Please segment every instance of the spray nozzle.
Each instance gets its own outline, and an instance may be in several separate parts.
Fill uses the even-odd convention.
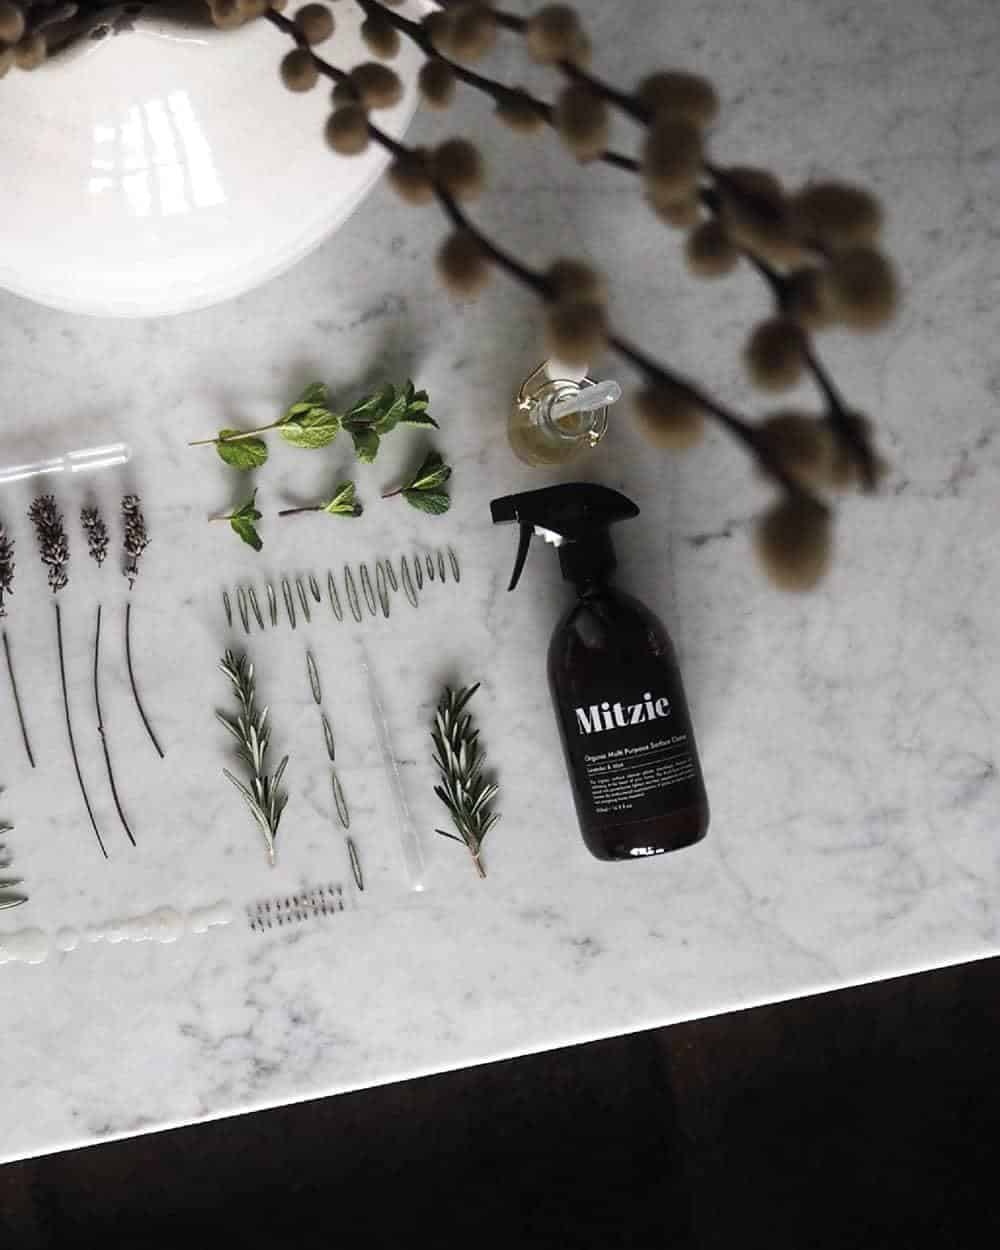
[[[611,524],[637,516],[640,509],[630,500],[615,490],[593,483],[568,483],[499,498],[490,502],[493,523],[519,523],[520,531],[515,563],[508,590],[514,590],[524,566],[532,537],[538,535],[558,548],[563,576],[577,583],[597,580],[612,571],[615,565],[614,553],[607,531]]]

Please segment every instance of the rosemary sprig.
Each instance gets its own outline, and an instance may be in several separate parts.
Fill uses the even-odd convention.
[[[434,761],[440,773],[440,784],[435,787],[435,793],[448,809],[459,836],[440,829],[435,830],[440,835],[466,844],[480,878],[485,878],[486,872],[481,857],[483,840],[500,816],[489,809],[499,787],[482,776],[485,753],[479,742],[479,732],[465,708],[479,687],[479,683],[456,691],[446,687],[438,705],[432,735],[435,750]]]
[[[281,781],[288,762],[288,756],[283,757],[273,775],[268,774],[266,760],[270,739],[267,707],[257,710],[254,667],[243,653],[238,655],[227,649],[219,665],[229,679],[239,704],[239,713],[234,720],[216,712],[218,719],[238,743],[238,756],[250,771],[250,784],[246,785],[224,767],[223,773],[240,792],[264,836],[270,864],[275,865],[275,845],[279,823],[287,801],[287,794],[281,791]]]
[[[322,512],[332,516],[358,517],[363,513],[363,507],[356,497],[356,487],[354,481],[346,480],[337,484],[330,498],[322,500],[314,505],[300,506],[279,511],[278,516],[282,517],[312,512]]]
[[[452,470],[437,451],[429,451],[418,469],[401,487],[383,494],[382,498],[386,499],[401,495],[415,508],[433,515],[443,514],[450,508],[450,498],[445,486],[452,474]]]
[[[255,488],[249,498],[230,513],[211,517],[209,521],[228,521],[233,532],[245,543],[258,552],[262,549],[263,542],[255,524],[264,516],[256,506],[256,490]]]

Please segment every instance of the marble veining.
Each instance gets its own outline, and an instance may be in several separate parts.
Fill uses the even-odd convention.
[[[7,400],[0,422],[0,463],[15,463],[126,438],[136,451],[129,467],[59,489],[74,534],[70,585],[62,598],[76,738],[111,858],[104,863],[90,833],[66,755],[51,606],[24,517],[31,495],[22,484],[0,490],[0,511],[18,538],[18,581],[8,625],[39,768],[27,767],[5,685],[0,690],[0,817],[16,824],[9,845],[31,901],[0,921],[0,947],[25,928],[43,935],[45,962],[3,965],[0,1158],[4,1160],[642,1028],[999,952],[1000,862],[997,851],[1000,585],[995,542],[1000,494],[997,255],[1000,21],[992,0],[920,0],[900,5],[632,1],[628,14],[585,0],[605,68],[626,81],[671,60],[713,74],[727,104],[714,146],[720,160],[772,163],[792,180],[831,171],[871,183],[884,199],[907,298],[899,323],[876,339],[824,338],[823,354],[852,401],[877,416],[894,472],[882,499],[844,501],[832,579],[812,598],[782,598],[762,584],[749,555],[749,526],[766,496],[738,451],[718,434],[680,461],[648,454],[623,409],[587,471],[637,498],[643,517],[619,533],[620,578],[667,618],[681,654],[714,816],[706,841],[681,853],[619,867],[590,860],[579,838],[544,680],[545,645],[566,596],[549,551],[533,552],[517,595],[505,594],[513,537],[490,526],[487,499],[546,481],[511,457],[504,434],[508,397],[538,359],[537,309],[500,278],[475,305],[456,306],[438,287],[428,258],[446,229],[433,211],[404,208],[382,187],[334,238],[290,273],[228,305],[161,321],[91,322],[0,296],[0,364]],[[764,410],[740,377],[739,347],[766,298],[749,273],[699,286],[684,278],[676,239],[648,214],[625,174],[576,168],[550,140],[498,136],[479,219],[530,260],[579,250],[612,268],[615,316],[624,331],[752,411]],[[210,451],[184,445],[222,425],[262,423],[315,376],[348,400],[372,382],[411,375],[430,391],[455,476],[452,514],[428,519],[377,497],[424,449],[419,433],[394,433],[374,466],[355,466],[345,444],[318,455],[278,445],[257,480],[265,513],[321,492],[350,470],[368,507],[360,520],[266,518],[259,557],[207,520],[246,490]],[[409,549],[453,544],[462,563],[462,585],[435,587],[414,612],[397,593],[391,618],[337,624],[324,603],[309,625],[254,633],[250,647],[291,787],[274,869],[222,769],[228,745],[211,712],[230,700],[216,661],[228,642],[220,588],[316,573]],[[501,785],[502,820],[485,848],[489,878],[478,882],[462,849],[432,834],[443,815],[431,791],[428,724],[441,683],[481,679],[476,712]],[[111,917],[143,917],[168,902],[180,914],[225,897],[233,910],[333,880],[344,883],[348,906],[337,915],[258,933],[237,922],[179,942],[73,942]],[[88,563],[74,517],[91,494],[112,514],[124,489],[142,495],[152,540],[132,597],[134,639],[145,704],[167,753],[161,763],[138,725],[121,658],[126,580]],[[429,872],[424,896],[408,891],[358,659],[362,639],[374,669]],[[318,718],[305,675],[307,646],[319,664],[368,889],[352,894]],[[97,601],[103,603],[104,719],[136,850],[113,818],[93,716],[89,668]],[[471,134],[491,132],[486,104],[471,97],[464,119]],[[420,117],[413,135],[436,135],[434,118]]]

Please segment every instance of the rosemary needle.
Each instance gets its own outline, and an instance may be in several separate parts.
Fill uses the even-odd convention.
[[[296,588],[304,617],[307,623],[311,622],[311,615],[307,595],[304,587],[301,578],[296,578]]]
[[[319,604],[322,598],[319,585],[314,575],[311,572],[308,577],[308,582],[310,591],[316,603]]]
[[[360,624],[363,620],[357,590],[349,565],[345,565],[344,575],[345,587],[350,608],[356,622]]]
[[[322,702],[322,694],[319,673],[315,660],[311,652],[307,651],[306,656],[308,677],[314,701],[318,707]]]
[[[394,569],[390,560],[384,561],[385,575],[389,585],[394,592],[398,591],[399,586]]]
[[[296,615],[292,593],[287,578],[283,577],[281,581],[282,592],[287,615],[292,629],[296,629]]]
[[[416,592],[410,571],[410,566],[405,554],[401,559],[401,578],[405,594],[411,605],[415,608],[419,606]]]
[[[380,606],[384,618],[388,619],[390,614],[390,608],[386,575],[382,561],[376,562],[376,589]]]
[[[419,554],[415,554],[414,559],[414,569],[416,580],[416,587],[418,591],[422,590],[424,581],[423,566]]]
[[[233,627],[232,605],[227,590],[223,589],[222,594],[223,605],[228,629]]]
[[[360,860],[354,840],[348,835],[345,840],[349,858],[352,874],[359,891],[364,892],[364,883]]]
[[[350,816],[343,790],[336,772],[331,770],[331,778],[334,800],[338,816],[345,831],[350,828]]]
[[[343,622],[343,616],[342,608],[333,572],[329,570],[327,581],[328,594],[333,613],[338,622]]]
[[[277,599],[272,585],[268,582],[266,590],[269,612],[270,623],[272,627],[277,626],[278,618]]]
[[[360,564],[360,572],[361,584],[366,604],[371,615],[376,616],[378,611],[375,600],[374,592],[368,569],[366,563]]]
[[[259,605],[255,589],[252,585],[248,590],[248,595],[251,608],[260,629],[265,629],[263,617]]]
[[[250,633],[248,606],[248,602],[245,590],[241,587],[237,587],[237,604],[242,625],[246,634]]]
[[[335,762],[335,743],[332,728],[326,715],[322,714],[321,718],[325,744],[329,760]]]
[[[437,568],[439,580],[444,584],[445,578],[445,562],[443,552],[439,549],[437,553]]]
[[[459,563],[453,548],[448,547],[448,556],[450,563],[453,576],[456,583],[459,583],[461,579]]]

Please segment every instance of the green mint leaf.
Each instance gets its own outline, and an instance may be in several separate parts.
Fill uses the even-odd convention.
[[[268,450],[263,438],[251,438],[233,442],[224,441],[240,431],[225,429],[218,432],[220,441],[215,444],[218,455],[227,464],[239,470],[249,471],[259,467],[265,463],[268,457]]]
[[[402,491],[403,496],[414,508],[433,515],[439,515],[448,511],[451,503],[448,493],[442,490],[412,489],[408,488]]]
[[[233,511],[230,519],[239,519],[255,521],[262,518],[262,513],[256,509],[255,500],[257,491],[255,488],[249,499]]]
[[[333,441],[341,428],[341,421],[338,415],[323,407],[314,407],[303,412],[292,419],[284,420],[279,429],[280,436],[288,443],[299,448],[314,449],[324,447]]]
[[[252,519],[244,516],[234,514],[230,520],[231,527],[244,543],[248,544],[256,551],[260,551],[263,545],[262,541]]]
[[[315,382],[307,386],[296,401],[287,408],[279,420],[279,425],[295,419],[313,408],[318,407],[327,408],[329,403],[329,390],[325,383]]]
[[[333,497],[322,505],[322,510],[330,515],[344,515],[354,517],[360,516],[363,510],[361,505],[356,499],[356,489],[353,481],[346,481],[341,483],[336,487]]]
[[[392,404],[395,397],[395,388],[389,384],[364,397],[351,407],[346,418],[369,424],[373,423]]]
[[[446,464],[440,454],[435,451],[430,451],[414,476],[407,484],[407,489],[414,491],[431,491],[447,482],[452,473],[451,467]]]
[[[372,463],[376,458],[379,448],[380,441],[379,434],[373,429],[352,429],[350,431],[358,459],[364,463]]]
[[[400,419],[400,423],[408,425],[427,427],[439,428],[438,422],[424,411],[415,409],[409,411]]]

